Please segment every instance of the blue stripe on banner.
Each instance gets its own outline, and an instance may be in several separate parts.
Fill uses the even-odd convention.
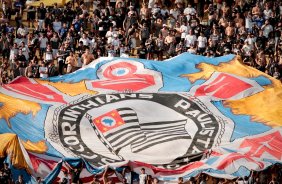
[[[54,183],[52,182],[56,179],[60,172],[62,168],[63,161],[60,161],[50,174],[49,173],[45,179],[44,178],[44,183],[48,184],[50,183]]]
[[[238,170],[235,172],[231,174],[235,176],[237,177],[241,177],[248,176],[250,175],[250,170],[248,169],[244,166],[240,166]]]
[[[208,158],[205,162],[205,164],[211,165],[219,159],[219,157],[210,157],[212,158]]]
[[[223,113],[224,116],[229,117],[233,122],[234,120],[235,125],[232,136],[230,141],[234,141],[236,139],[248,136],[255,135],[266,132],[272,128],[264,124],[252,121],[251,122],[251,117],[247,115],[235,115],[231,112],[230,108],[225,107],[221,101],[212,101],[212,104],[215,105],[220,112]]]
[[[9,165],[10,170],[11,168],[12,173],[13,181],[17,181],[19,176],[19,175],[23,175],[24,180],[26,184],[33,184],[35,183],[35,179],[28,174],[26,170],[22,169],[17,169],[14,167],[12,165],[10,161],[10,157],[9,156],[5,159],[5,163],[8,163]]]
[[[101,168],[96,168],[94,167],[88,162],[83,159],[84,163],[85,166],[88,172],[92,174],[96,174],[94,175],[99,174],[101,173],[105,170]]]

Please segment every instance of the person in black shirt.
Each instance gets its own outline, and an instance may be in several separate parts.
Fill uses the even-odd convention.
[[[12,173],[10,167],[9,169],[9,164],[8,163],[4,163],[4,168],[0,171],[2,171],[2,174],[4,178],[4,183],[7,182],[5,183],[10,183],[12,180]]]
[[[53,60],[49,62],[48,71],[48,76],[50,77],[57,76],[58,75],[58,71],[56,66],[55,65]]]
[[[23,175],[19,175],[18,178],[18,180],[14,183],[17,184],[25,184],[25,182],[23,178]]]
[[[255,45],[255,47],[259,50],[261,48],[265,48],[267,39],[265,38],[267,37],[263,36],[263,32],[261,31],[259,31],[259,35],[256,40]]]
[[[147,50],[144,45],[145,44],[141,44],[140,48],[138,50],[138,54],[139,58],[144,59],[146,59],[147,54]]]
[[[7,181],[5,176],[4,176],[2,171],[0,171],[0,183],[3,184],[8,184],[8,181]]]
[[[23,55],[22,50],[19,50],[19,54],[17,58],[17,61],[18,59],[20,66],[19,64],[20,69],[19,67],[20,71],[20,75],[23,76],[24,76],[25,70],[25,69],[27,66],[27,60],[25,56]]]
[[[28,27],[30,27],[30,22],[32,26],[34,29],[34,22],[36,14],[36,10],[35,7],[31,6],[30,5],[27,9],[27,13]]]
[[[45,20],[47,11],[46,8],[45,8],[43,3],[41,1],[40,6],[37,10],[37,16],[39,27],[39,29],[41,29],[45,28],[44,22]]]
[[[65,62],[66,56],[65,58],[66,53],[64,45],[61,45],[59,50],[58,51],[57,55],[58,65],[58,71],[59,75],[63,75],[64,64]]]
[[[71,175],[71,183],[74,184],[79,184],[80,180],[79,182],[80,178],[79,179],[80,175],[80,174],[83,168],[83,164],[80,165],[82,166],[78,166],[73,169],[71,168],[69,168]]]
[[[50,13],[46,13],[46,18],[45,16],[44,23],[46,29],[48,26],[53,27],[53,21],[54,21]]]
[[[52,15],[55,17],[57,17],[61,16],[62,12],[60,8],[59,9],[57,3],[54,3],[54,6],[52,10]]]

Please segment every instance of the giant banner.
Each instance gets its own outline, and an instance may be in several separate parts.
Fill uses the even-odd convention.
[[[175,181],[179,177],[190,177],[202,172],[218,177],[232,178],[249,174],[251,170],[263,170],[269,166],[282,161],[282,115],[282,87],[280,82],[269,76],[241,63],[238,56],[231,55],[215,58],[208,58],[185,53],[169,60],[163,61],[152,61],[129,58],[99,58],[86,67],[73,73],[44,80],[21,77],[0,88],[0,131],[6,141],[1,143],[0,156],[8,155],[13,166],[17,169],[24,168],[32,177],[41,176],[47,183],[58,181],[67,165],[74,165],[78,162],[84,162],[84,172],[81,176],[87,184],[95,174],[100,174],[107,165],[118,171],[120,167],[129,166],[138,173],[141,167],[145,167],[148,173],[164,181]]]

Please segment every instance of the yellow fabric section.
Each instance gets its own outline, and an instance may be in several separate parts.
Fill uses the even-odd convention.
[[[47,84],[51,86],[52,86],[63,93],[68,94],[66,95],[75,96],[84,93],[88,94],[92,94],[93,95],[98,93],[95,91],[89,90],[87,89],[84,81],[83,81],[76,83],[71,83],[53,82],[45,81],[37,79],[36,81],[41,84]]]
[[[29,141],[22,141],[22,143],[25,149],[28,151],[35,153],[41,154],[45,153],[48,149],[48,148],[45,141],[44,140],[42,141],[36,142],[32,142],[28,140]]]
[[[40,0],[40,1],[36,1],[28,4],[29,6],[33,6],[37,7],[40,6],[41,1],[42,3],[44,3],[45,6],[53,6],[55,2],[56,4],[57,2],[58,6],[63,6],[67,3],[71,1],[69,0],[58,0],[60,1],[56,0]]]
[[[270,79],[275,86],[281,86],[281,83],[277,80],[262,72],[252,67],[245,65],[241,62],[241,57],[238,56],[229,62],[220,63],[219,65],[214,65],[206,63],[201,63],[197,65],[197,68],[201,71],[196,73],[183,75],[184,77],[188,77],[191,82],[194,82],[199,79],[203,79],[208,80],[212,74],[216,71],[220,72],[224,72],[233,74],[244,77],[251,78],[257,77],[259,76],[263,76]]]
[[[29,168],[25,160],[25,158],[22,152],[17,135],[9,133],[4,133],[6,134],[0,134],[0,157],[4,157],[9,156],[11,160],[11,162],[14,167],[24,169],[29,170]]]
[[[2,105],[0,107],[0,119],[3,118],[7,121],[7,122],[10,127],[10,124],[9,119],[13,117],[18,113],[22,113],[26,115],[30,113],[34,116],[38,113],[37,112],[41,110],[41,106],[37,103],[25,100],[19,99],[9,96],[0,93],[0,101]]]
[[[251,78],[262,76],[267,78],[272,81],[272,85],[264,86],[265,90],[249,97],[238,100],[226,100],[224,103],[225,106],[232,108],[232,113],[239,115],[250,115],[253,121],[260,121],[266,124],[274,127],[282,125],[282,121],[281,117],[282,113],[282,87],[281,82],[273,78],[268,75],[257,70],[252,67],[247,66],[242,63],[240,57],[237,57],[230,61],[231,62],[223,63],[217,66],[210,64],[204,63],[200,63],[197,67],[200,71],[200,72],[192,74],[183,75],[183,77],[186,77],[193,82],[199,79],[203,79],[207,80],[211,76],[214,71],[223,72],[229,73],[244,77]]]
[[[238,100],[229,100],[224,103],[227,107],[231,107],[234,114],[246,114],[251,116],[253,121],[258,121],[263,122],[268,125],[275,127],[281,126],[282,124],[282,118],[281,120],[282,112],[282,88],[281,86],[279,87],[265,87],[265,90],[257,94],[253,95],[249,97]]]

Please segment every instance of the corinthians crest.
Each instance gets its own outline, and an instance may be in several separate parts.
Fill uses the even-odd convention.
[[[56,149],[66,156],[75,156],[82,157],[97,166],[127,160],[132,160],[144,162],[163,167],[177,167],[190,161],[200,159],[204,151],[218,145],[223,141],[229,141],[232,131],[225,132],[225,126],[233,127],[233,122],[222,115],[213,105],[208,102],[204,103],[198,99],[188,94],[156,93],[132,93],[130,94],[104,94],[93,96],[85,96],[73,102],[49,110],[45,125],[45,129],[46,137]]]

